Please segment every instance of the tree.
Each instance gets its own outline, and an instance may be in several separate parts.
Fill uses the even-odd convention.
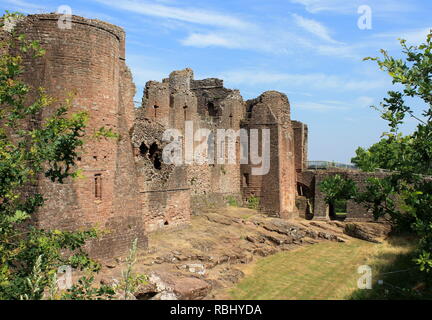
[[[37,42],[28,41],[24,36],[11,31],[2,35],[0,43],[0,119],[0,299],[41,299],[51,286],[58,267],[65,265],[92,272],[97,271],[99,266],[87,256],[83,248],[86,240],[97,237],[96,230],[77,232],[66,232],[57,230],[47,231],[39,229],[31,225],[31,216],[44,204],[44,196],[31,189],[41,174],[55,182],[63,183],[67,178],[73,178],[78,175],[74,167],[78,148],[83,145],[83,138],[87,114],[83,112],[70,114],[69,110],[72,102],[72,97],[59,104],[46,94],[42,88],[37,89],[38,98],[28,104],[28,95],[35,90],[23,82],[19,77],[23,72],[23,57],[31,55],[35,57],[43,55],[44,51]],[[35,126],[28,125],[30,119],[34,118],[45,108],[53,111],[51,116]],[[0,27],[14,19],[19,19],[22,15],[14,13],[6,13],[0,21]],[[95,295],[113,294],[108,288],[102,287]]]
[[[326,203],[330,205],[330,216],[335,216],[335,208],[338,201],[345,201],[353,198],[357,191],[356,185],[354,181],[350,179],[347,179],[338,174],[331,176],[327,177],[321,182],[319,186],[321,191],[325,194],[325,199]]]
[[[393,84],[400,86],[400,91],[389,91],[388,95],[377,109],[381,114],[381,118],[388,122],[389,131],[384,133],[381,140],[367,150],[361,148],[357,149],[356,154],[352,161],[365,171],[373,171],[378,168],[391,170],[391,174],[383,179],[369,179],[366,191],[358,194],[358,200],[373,209],[376,218],[388,215],[397,228],[406,228],[418,235],[419,239],[418,255],[415,261],[430,281],[432,268],[432,115],[432,29],[424,43],[418,46],[407,46],[406,41],[400,40],[402,48],[403,58],[398,59],[391,56],[385,50],[381,50],[383,58],[364,58],[376,62],[380,69],[388,73],[393,78]],[[400,132],[400,127],[408,116],[416,120],[417,126],[412,134],[404,135]],[[414,109],[406,104],[410,98],[422,103],[423,109],[419,115]],[[400,204],[395,203],[399,199]]]

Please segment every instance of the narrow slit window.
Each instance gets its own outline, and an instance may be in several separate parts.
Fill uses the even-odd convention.
[[[188,106],[185,105],[183,108],[184,110],[184,120],[187,121],[188,120],[187,116],[187,112]]]
[[[97,174],[94,176],[94,180],[95,184],[94,183],[95,190],[94,188],[95,197],[96,199],[101,200],[102,198],[102,176],[101,174]]]
[[[157,118],[157,112],[159,111],[156,111],[160,108],[159,107],[158,105],[154,105],[154,117]]]

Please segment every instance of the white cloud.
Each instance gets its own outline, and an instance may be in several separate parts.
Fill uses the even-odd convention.
[[[45,7],[41,5],[32,3],[22,0],[5,0],[1,2],[5,2],[5,6],[7,6],[9,10],[12,10],[24,13],[39,13],[46,12],[47,10],[46,5]]]
[[[296,103],[292,103],[292,107],[300,109],[322,112],[332,110],[347,110],[357,108],[365,108],[371,106],[375,100],[374,98],[366,96],[361,96],[353,100],[340,101],[336,100],[327,100],[315,102],[316,101],[301,101]]]
[[[249,30],[245,31],[232,30],[226,31],[217,30],[203,33],[193,32],[180,41],[182,45],[200,48],[211,47],[221,47],[231,49],[243,49],[259,51],[275,54],[304,54],[305,49],[314,54],[341,58],[352,59],[360,61],[364,56],[357,53],[358,48],[333,40],[329,40],[324,43],[318,43],[312,39],[309,39],[300,32],[288,31],[278,29],[268,30],[257,27],[252,31]]]
[[[285,54],[288,52],[292,52],[294,48],[289,48],[288,44],[296,43],[298,45],[304,47],[306,44],[301,44],[302,40],[298,38],[293,34],[286,32],[282,32],[275,30],[265,31],[257,26],[254,30],[227,30],[218,30],[200,33],[198,32],[194,32],[190,34],[184,39],[180,41],[183,45],[201,48],[214,46],[215,47],[222,47],[232,49],[243,49],[274,53],[275,54]]]
[[[350,11],[355,12],[356,7],[353,1],[339,0],[291,0],[292,3],[296,3],[305,6],[306,10],[312,13],[317,13],[323,11],[332,11],[342,13],[346,13]]]
[[[375,102],[375,98],[367,96],[359,96],[356,101],[359,105],[364,106],[371,106]]]
[[[214,26],[236,28],[243,29],[251,26],[249,23],[238,18],[227,14],[193,8],[182,8],[152,3],[147,1],[125,0],[121,1],[101,0],[95,0],[98,2],[109,6],[115,8],[149,16],[172,19],[196,24]]]
[[[280,21],[271,21],[265,24],[253,23],[225,13],[201,9],[180,7],[178,3],[170,0],[164,0],[157,3],[146,1],[129,0],[113,2],[106,0],[93,0],[115,8],[140,14],[159,18],[158,25],[162,26],[161,30],[174,29],[184,29],[188,34],[179,40],[182,45],[200,48],[219,47],[230,49],[245,49],[277,54],[303,54],[305,49],[314,54],[343,58],[355,59],[359,60],[363,57],[355,53],[355,48],[334,40],[328,28],[320,22],[297,15],[293,15],[293,18]],[[315,37],[323,41],[317,43]]]
[[[307,102],[301,102],[297,103],[293,106],[290,107],[292,107],[300,109],[316,111],[322,111],[320,112],[331,110],[343,110],[348,108],[346,107],[340,106],[339,104],[335,104],[322,102],[309,102],[305,101]]]
[[[407,40],[407,44],[418,45],[421,43],[425,42],[427,35],[431,32],[432,28],[432,26],[428,28],[410,30],[398,32],[383,33],[375,34],[374,37],[376,38],[380,38],[384,39],[385,38],[393,42],[394,43],[398,42],[397,39],[399,38]]]
[[[241,48],[242,44],[234,39],[227,35],[218,34],[214,33],[202,34],[196,33],[192,33],[186,38],[180,41],[184,46],[190,46],[202,48],[204,47],[215,46],[229,48]]]
[[[332,90],[340,92],[351,91],[365,91],[383,88],[388,86],[390,82],[383,79],[373,79],[355,80],[348,78],[334,75],[330,75],[321,73],[305,74],[275,73],[266,71],[252,70],[241,70],[237,71],[230,71],[221,73],[220,77],[226,80],[227,83],[238,85],[242,85],[246,84],[250,85],[275,84],[282,84],[288,88],[298,87],[302,88],[306,87],[310,89],[325,90]]]
[[[296,24],[302,28],[318,37],[323,40],[334,43],[338,43],[338,41],[334,40],[330,35],[330,33],[327,27],[317,21],[316,21],[312,19],[308,19],[296,14],[293,14],[294,19]]]
[[[134,83],[139,87],[145,86],[146,82],[151,80],[156,81],[161,81],[169,75],[171,71],[172,67],[165,64],[164,61],[156,57],[149,56],[140,54],[127,53],[126,61],[132,72],[133,76]],[[137,94],[142,94],[142,92],[137,92]]]
[[[351,59],[358,60],[360,61],[363,57],[362,55],[358,53],[355,46],[346,45],[342,44],[338,45],[318,45],[312,44],[311,47],[316,52],[322,55],[339,57],[342,58],[347,58]]]
[[[307,11],[311,13],[332,12],[342,14],[347,14],[358,15],[357,10],[360,5],[369,5],[372,9],[374,15],[380,16],[384,16],[390,13],[405,12],[414,10],[416,7],[407,3],[397,2],[393,0],[381,0],[377,1],[361,0],[289,0],[293,3],[300,4],[304,6]]]

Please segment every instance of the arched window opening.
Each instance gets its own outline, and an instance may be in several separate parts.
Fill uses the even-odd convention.
[[[188,107],[186,104],[183,108],[184,112],[184,120],[187,121],[188,119],[188,112],[187,111]]]
[[[160,108],[159,107],[158,105],[154,105],[153,109],[154,107],[154,117],[157,118],[157,112],[159,111],[156,111]]]

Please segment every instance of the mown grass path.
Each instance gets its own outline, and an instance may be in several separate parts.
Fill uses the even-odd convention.
[[[279,253],[275,255],[261,259],[243,269],[246,275],[235,287],[225,292],[226,298],[239,299],[265,300],[270,299],[281,300],[290,299],[349,299],[358,294],[357,282],[361,274],[356,273],[360,265],[369,265],[373,268],[374,287],[378,287],[376,283],[384,266],[388,267],[399,257],[408,253],[412,250],[412,246],[405,243],[391,243],[375,244],[353,239],[348,243],[322,242],[311,246],[303,247],[293,251]]]

